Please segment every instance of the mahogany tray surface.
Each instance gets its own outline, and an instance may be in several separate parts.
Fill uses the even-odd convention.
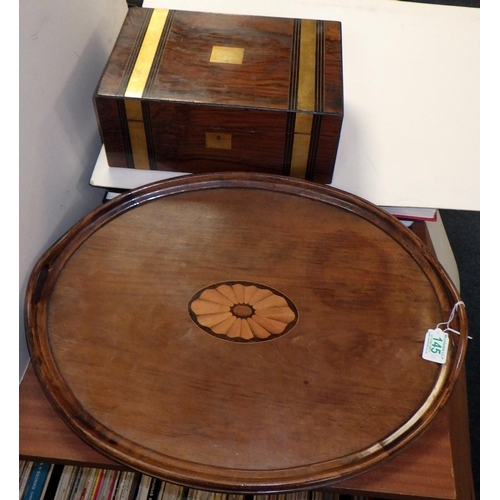
[[[86,216],[44,254],[33,270],[26,297],[26,329],[33,366],[51,403],[78,435],[108,457],[161,479],[207,489],[248,492],[296,490],[322,486],[369,469],[406,446],[426,429],[448,399],[464,360],[467,338],[467,322],[464,308],[458,308],[451,326],[461,334],[451,334],[447,362],[442,365],[421,359],[426,330],[446,320],[460,297],[444,270],[419,239],[392,216],[359,198],[330,187],[281,176],[240,173],[189,175],[144,186],[114,199]]]

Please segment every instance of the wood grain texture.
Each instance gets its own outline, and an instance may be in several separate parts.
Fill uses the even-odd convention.
[[[363,494],[393,498],[419,497],[437,499],[457,499],[455,481],[460,482],[461,478],[453,471],[452,444],[450,438],[447,407],[445,412],[441,412],[425,433],[407,448],[373,469],[349,479],[338,481],[329,489],[337,493],[341,492],[353,495]],[[44,461],[110,469],[129,470],[126,466],[110,459],[93,448],[77,436],[58,414],[46,398],[31,363],[20,386],[19,439],[19,447],[20,459]],[[422,482],[423,476],[429,479]]]
[[[317,125],[309,132],[311,145],[302,152],[304,166],[298,171],[308,179],[321,183],[331,183],[343,116],[343,89],[341,36],[340,22],[332,22],[176,11],[168,11],[161,36],[156,32],[157,49],[154,58],[149,57],[146,67],[141,66],[141,47],[149,41],[149,27],[159,10],[131,8],[94,97],[97,115],[110,166],[136,168],[131,142],[128,119],[125,113],[116,113],[124,97],[136,97],[144,103],[144,128],[150,168],[198,173],[223,170],[252,171],[290,175],[289,156],[293,154],[294,129],[287,126],[289,113],[305,112],[312,116],[328,117],[335,125],[317,119]],[[234,138],[232,149],[215,151],[204,148],[203,136],[211,131],[232,134]],[[137,66],[140,66],[141,89],[126,93],[131,79],[136,81]],[[219,59],[213,56],[213,50],[226,54]]]
[[[426,432],[405,449],[377,467],[355,477],[339,481],[330,489],[337,493],[341,492],[353,495],[365,494],[390,498],[405,498],[460,499],[469,500],[474,499],[471,488],[470,459],[467,453],[468,437],[467,407],[463,405],[464,399],[462,392],[464,385],[460,379],[465,378],[462,370],[457,385],[444,412],[439,414]],[[19,397],[19,449],[20,459],[45,461],[124,470],[129,468],[106,457],[80,439],[60,417],[45,396],[31,363],[21,383]],[[453,436],[450,436],[450,422],[454,427]]]
[[[227,491],[272,491],[317,487],[357,474],[389,458],[423,432],[444,406],[461,369],[467,338],[467,320],[461,308],[453,326],[462,333],[452,338],[448,361],[443,366],[421,360],[422,342],[427,329],[446,319],[459,297],[447,275],[424,245],[396,219],[363,200],[331,188],[283,177],[246,174],[215,174],[187,177],[146,186],[119,197],[85,217],[40,260],[32,276],[27,297],[26,324],[33,365],[50,399],[76,433],[107,455],[130,466],[174,482]],[[289,332],[270,341],[247,344],[223,341],[195,326],[187,308],[191,297],[206,286],[225,281],[260,282],[286,295],[297,308],[299,320]]]
[[[44,461],[73,464],[92,467],[111,468],[124,468],[123,465],[111,460],[79,438],[58,414],[54,406],[50,404],[45,395],[31,363],[30,363],[21,383],[19,393],[19,458],[34,461]]]

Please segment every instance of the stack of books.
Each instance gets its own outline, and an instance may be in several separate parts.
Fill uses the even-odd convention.
[[[388,212],[392,215],[398,219],[405,225],[409,227],[416,221],[420,221],[435,222],[437,219],[437,209],[429,208],[394,207],[381,206],[382,209]]]

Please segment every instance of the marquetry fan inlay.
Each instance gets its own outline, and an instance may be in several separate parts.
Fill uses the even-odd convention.
[[[291,330],[295,325],[298,319],[298,314],[296,308],[290,300],[278,291],[263,285],[246,282],[225,282],[207,287],[196,293],[189,303],[189,312],[194,322],[205,331],[220,338],[227,340],[249,342],[273,339]]]

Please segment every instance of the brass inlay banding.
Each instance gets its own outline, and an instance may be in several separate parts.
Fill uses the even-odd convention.
[[[298,87],[297,109],[303,111],[314,111],[315,107],[316,60],[316,21],[312,20],[302,20],[300,34]]]
[[[311,135],[312,126],[313,120],[313,113],[302,113],[298,112],[296,115],[295,126],[294,130],[295,134],[304,134]]]
[[[137,99],[124,99],[128,128],[135,169],[149,169],[150,167],[148,155],[146,134],[144,124],[141,101]]]
[[[138,98],[142,97],[144,90],[158,46],[160,39],[169,11],[168,9],[154,9],[138,55],[125,92],[125,97],[134,97]]]
[[[189,303],[188,308],[189,313],[194,322],[203,330],[215,336],[226,340],[250,342],[269,340],[288,332],[294,327],[298,319],[298,313],[293,303],[288,298],[278,291],[260,284],[256,284],[248,282],[223,282],[203,289],[196,293]]]
[[[146,135],[140,98],[143,96],[144,91],[163,30],[169,11],[168,9],[154,9],[139,52],[124,94],[125,100],[125,107],[133,160],[135,169],[150,169]]]
[[[306,174],[310,148],[313,114],[315,107],[316,69],[316,40],[317,34],[316,21],[312,20],[301,20],[300,35],[298,80],[297,95],[297,112],[295,120],[294,136],[290,168],[290,175],[299,178],[305,178]]]
[[[290,168],[290,176],[298,178],[305,179],[306,175],[310,144],[311,140],[311,134],[301,134],[295,133],[294,138],[291,163]]]

